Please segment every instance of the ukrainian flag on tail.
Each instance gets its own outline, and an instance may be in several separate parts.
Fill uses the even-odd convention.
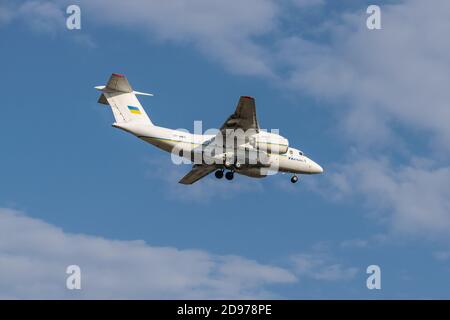
[[[141,110],[140,112],[139,108],[132,106],[128,106],[128,110],[129,109],[131,113],[140,115],[141,114]]]

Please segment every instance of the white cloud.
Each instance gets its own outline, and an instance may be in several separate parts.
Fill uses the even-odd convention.
[[[250,298],[275,297],[267,288],[272,284],[288,284],[296,281],[295,275],[286,269],[262,264],[239,256],[218,256],[199,250],[180,250],[169,247],[153,247],[141,241],[118,241],[80,234],[69,234],[58,228],[40,220],[28,217],[16,211],[8,209],[0,209],[0,298],[11,298],[43,299],[50,298],[194,298]],[[65,288],[66,278],[65,270],[67,266],[74,264],[80,265],[82,274],[82,291],[70,291]]]
[[[67,16],[65,10],[64,1],[40,0],[34,0],[30,1],[6,1],[0,5],[0,26],[9,24],[13,22],[18,22],[23,24],[29,28],[33,33],[49,35],[54,38],[63,36],[68,39],[82,46],[89,48],[96,48],[96,44],[90,35],[80,30],[73,31],[69,31],[66,26],[66,20]]]
[[[56,34],[60,30],[65,30],[65,17],[63,11],[56,4],[51,1],[41,1],[37,0],[35,1],[28,1],[16,6],[15,11],[14,18],[19,19],[29,26],[32,31],[52,34]]]
[[[331,183],[337,181],[334,187],[345,195],[349,196],[364,195],[370,206],[376,210],[376,217],[381,221],[387,222],[393,233],[408,234],[419,234],[429,238],[447,237],[450,230],[450,199],[447,194],[450,189],[450,167],[431,166],[422,161],[417,161],[408,165],[394,166],[385,159],[370,160],[365,158],[343,166],[341,172],[329,175]],[[346,187],[351,185],[351,189]]]
[[[0,4],[0,24],[8,24],[15,20],[17,20],[26,25],[34,32],[54,35],[57,33],[65,30],[65,18],[64,13],[56,3],[50,0],[34,0],[30,1],[6,1]]]
[[[354,278],[359,270],[355,267],[346,267],[339,263],[335,263],[328,253],[315,252],[311,253],[298,254],[291,257],[295,265],[294,269],[301,279],[303,277],[310,278],[315,280],[332,281],[336,281],[349,280]]]
[[[280,9],[274,0],[253,0],[233,1],[211,0],[175,0],[171,1],[159,0],[83,0],[79,2],[82,20],[94,24],[109,25],[126,30],[138,31],[153,40],[192,45],[209,58],[220,63],[229,71],[241,74],[274,77],[272,71],[264,58],[268,52],[258,44],[258,38],[276,30],[277,19]],[[65,8],[72,2],[65,0],[51,0],[7,1],[0,5],[0,23],[10,22],[13,18],[30,26],[32,30],[54,34],[65,30]],[[14,10],[15,14],[10,16]]]
[[[95,22],[127,28],[138,28],[152,38],[178,43],[192,44],[207,56],[224,65],[228,70],[242,74],[272,76],[271,71],[261,57],[265,55],[265,51],[254,41],[259,37],[266,34],[275,28],[275,19],[279,11],[274,1],[268,0],[225,1],[219,0],[177,0],[173,1],[155,0],[133,0],[124,2],[120,0],[84,0],[81,5],[87,14],[95,15]]]
[[[298,35],[281,38],[276,45],[274,67],[281,67],[287,71],[283,83],[293,90],[327,102],[322,105],[336,108],[332,111],[339,115],[344,140],[355,142],[357,152],[350,152],[346,155],[347,163],[334,166],[336,170],[327,173],[335,189],[325,193],[326,188],[311,185],[312,189],[322,193],[329,199],[349,199],[345,196],[363,196],[375,211],[376,220],[386,224],[393,233],[425,236],[429,238],[445,237],[450,229],[450,202],[446,192],[450,187],[450,172],[448,152],[450,144],[450,110],[449,106],[450,94],[447,85],[450,81],[450,44],[442,39],[442,35],[450,32],[450,22],[446,14],[450,9],[450,2],[438,0],[431,5],[419,0],[411,0],[392,5],[381,5],[383,30],[370,31],[365,27],[366,10],[338,15],[336,19],[325,22],[321,30],[329,40],[319,41],[307,40]],[[417,149],[414,142],[419,137],[425,140],[427,150]],[[410,160],[398,160],[403,164],[396,164],[392,159],[399,155]],[[428,157],[417,163],[416,158],[418,154]],[[380,159],[381,151],[385,158]]]
[[[371,31],[367,29],[365,23],[366,15],[364,10],[350,14],[343,14],[335,21],[326,21],[327,34],[331,40],[319,43],[308,41],[297,36],[282,39],[278,42],[280,59],[288,71],[287,82],[292,89],[331,101],[342,113],[348,138],[353,139],[362,145],[387,144],[392,141],[393,127],[397,124],[404,125],[411,130],[429,134],[444,147],[448,147],[450,139],[450,109],[448,105],[450,93],[446,86],[450,81],[450,75],[447,71],[450,65],[450,44],[442,39],[442,35],[450,33],[450,22],[446,14],[450,9],[450,1],[434,1],[432,5],[420,0],[410,0],[399,4],[382,6],[382,30]]]

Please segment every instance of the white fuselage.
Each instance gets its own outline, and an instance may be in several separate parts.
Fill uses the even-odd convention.
[[[167,152],[174,153],[192,161],[195,153],[202,153],[202,146],[207,145],[209,141],[213,141],[216,135],[210,135],[194,134],[182,131],[151,125],[129,122],[131,123],[115,123],[113,126],[131,133],[141,139]],[[266,155],[271,165],[270,167],[259,164],[245,164],[240,168],[235,168],[235,172],[252,177],[263,177],[267,175],[267,169],[273,171],[273,168],[280,172],[285,172],[297,174],[314,174],[323,172],[322,167],[312,160],[303,154],[300,150],[283,145],[285,148],[283,153],[271,152],[265,152]],[[224,166],[223,162],[225,158],[229,156],[229,151],[225,151],[221,154],[215,154],[209,157],[206,161],[213,161],[219,169]],[[248,143],[236,147],[248,150],[250,152],[258,152],[258,149]],[[258,138],[258,133],[253,137]]]

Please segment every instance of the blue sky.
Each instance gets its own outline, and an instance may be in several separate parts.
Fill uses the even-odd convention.
[[[368,31],[365,26],[367,2],[304,0],[282,1],[243,1],[238,4],[216,1],[175,1],[170,3],[133,1],[125,9],[119,1],[81,1],[82,30],[65,30],[65,1],[6,1],[0,5],[2,120],[0,131],[0,298],[236,298],[247,297],[306,298],[449,298],[450,220],[450,185],[448,112],[449,46],[440,39],[450,27],[444,12],[450,6],[444,1],[435,1],[431,7],[418,1],[381,1],[383,30]],[[218,127],[232,113],[240,94],[256,97],[259,122],[263,128],[279,128],[282,135],[325,168],[325,175],[300,177],[300,183],[292,186],[286,174],[256,181],[239,175],[233,182],[217,181],[212,175],[190,187],[176,183],[191,167],[172,165],[170,156],[110,126],[114,119],[109,109],[96,103],[99,94],[92,87],[104,84],[112,72],[125,73],[135,89],[156,94],[140,100],[155,124],[192,130],[194,120],[203,120],[204,129]],[[84,275],[81,293],[65,290],[65,265],[79,264]],[[382,290],[366,289],[366,268],[375,263],[382,269]]]

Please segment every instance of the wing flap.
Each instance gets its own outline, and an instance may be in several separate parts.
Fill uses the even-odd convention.
[[[194,165],[191,171],[184,176],[179,182],[179,183],[184,184],[192,184],[197,181],[211,173],[211,172],[215,170],[215,166],[209,165]]]

